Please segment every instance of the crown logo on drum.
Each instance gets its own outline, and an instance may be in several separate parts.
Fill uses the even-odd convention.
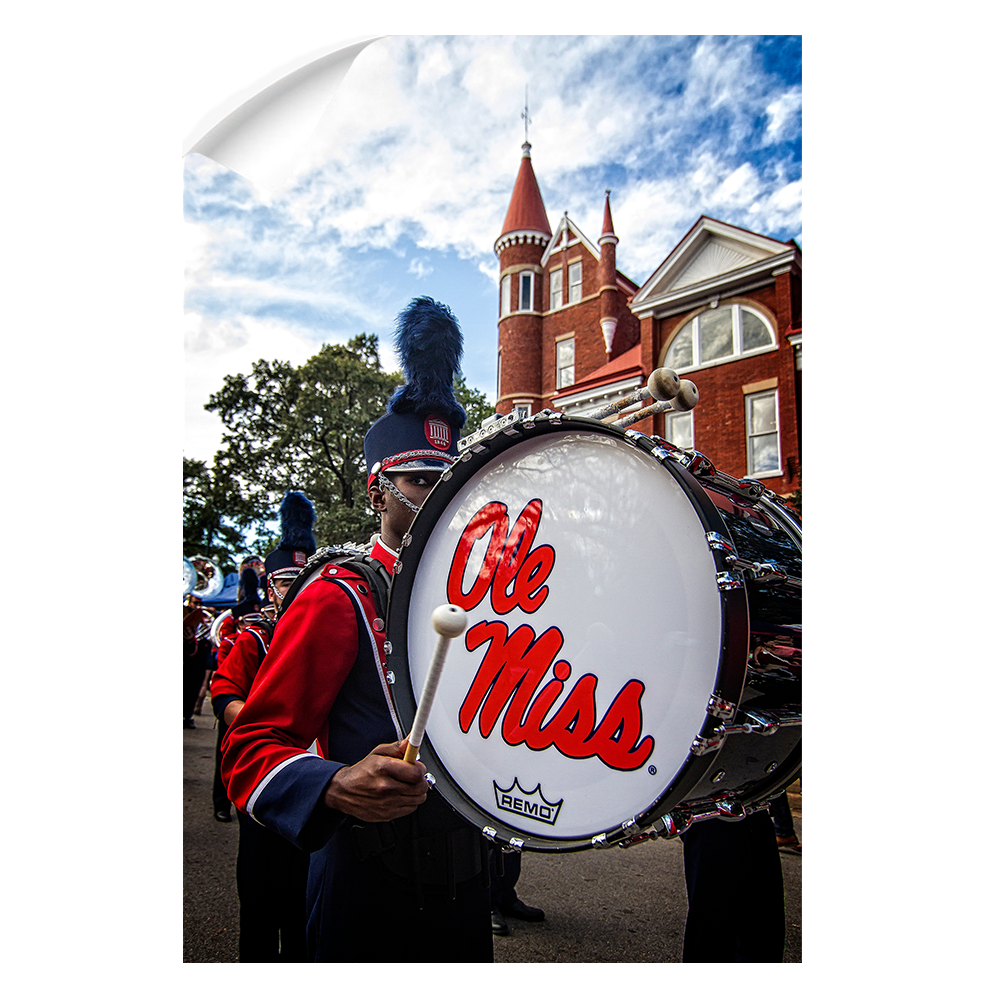
[[[509,788],[503,790],[494,779],[493,784],[497,808],[546,823],[554,826],[564,800],[553,803],[545,799],[540,790],[540,781],[532,791],[528,792],[521,787],[516,777]]]

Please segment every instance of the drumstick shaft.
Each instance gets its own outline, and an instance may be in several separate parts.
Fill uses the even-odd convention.
[[[419,703],[409,737],[409,745],[403,758],[408,762],[415,762],[426,724],[436,692],[450,639],[444,636],[439,636],[430,668],[425,679]]]
[[[621,399],[606,405],[588,416],[593,419],[602,419],[613,414],[618,412],[635,403],[643,401],[651,396],[651,391],[647,386],[643,386]]]
[[[612,426],[622,427],[626,427],[647,417],[659,413],[672,409],[671,401],[667,400],[657,402],[647,407],[612,422]]]

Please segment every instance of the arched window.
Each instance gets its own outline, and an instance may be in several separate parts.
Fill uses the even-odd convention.
[[[674,337],[666,354],[664,366],[677,371],[693,369],[772,348],[776,342],[768,320],[760,313],[744,305],[728,304],[701,312],[688,321]]]

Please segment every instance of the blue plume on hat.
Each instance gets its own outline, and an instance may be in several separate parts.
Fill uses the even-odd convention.
[[[303,493],[298,491],[289,491],[285,495],[279,508],[279,515],[281,526],[281,534],[278,549],[286,551],[301,550],[311,556],[316,550],[316,542],[312,532],[315,516],[314,506]]]
[[[461,428],[466,420],[465,410],[454,396],[453,381],[458,371],[463,349],[462,335],[456,319],[448,307],[425,295],[412,300],[397,318],[395,342],[407,383],[396,390],[387,405],[387,413],[440,414],[455,428]]]

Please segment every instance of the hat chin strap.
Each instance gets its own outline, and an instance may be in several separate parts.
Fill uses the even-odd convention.
[[[402,503],[416,513],[420,511],[420,507],[411,501],[380,471],[378,474],[378,483],[381,488],[393,494]]]

